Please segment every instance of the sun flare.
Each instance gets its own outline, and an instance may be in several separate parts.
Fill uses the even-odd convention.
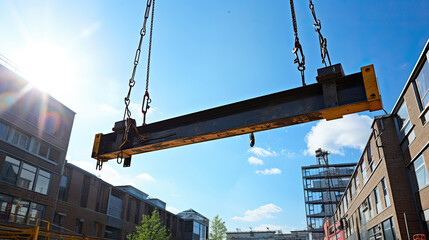
[[[18,53],[16,57],[16,62],[26,79],[35,86],[45,92],[55,95],[61,94],[70,89],[66,89],[68,84],[63,84],[74,80],[75,72],[75,62],[65,48],[62,47],[55,44],[45,43],[40,44],[34,44],[29,46],[23,51]]]

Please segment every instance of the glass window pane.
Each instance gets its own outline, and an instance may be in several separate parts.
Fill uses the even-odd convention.
[[[39,151],[38,154],[43,157],[47,157],[49,147],[47,147],[49,146],[43,143],[40,143]]]
[[[53,161],[58,162],[60,158],[60,151],[52,147],[50,149],[49,155],[49,159]]]
[[[36,168],[24,163],[20,175],[18,179],[17,185],[20,187],[22,187],[30,190],[32,189],[35,177],[35,174]]]
[[[30,206],[28,214],[29,218],[30,216],[29,220],[29,224],[33,224],[33,226],[36,222],[36,219],[42,219],[44,215],[45,208],[43,205],[35,203],[31,203]]]
[[[417,184],[417,186],[419,190],[429,184],[429,180],[428,176],[427,171],[423,157],[424,156],[421,156],[414,162],[413,167],[415,176]]]
[[[27,214],[29,206],[29,202],[28,201],[24,201],[20,199],[14,199],[11,210],[11,214],[15,215],[16,217],[15,216],[15,221],[19,223],[24,223],[25,221],[25,217]],[[10,220],[14,220],[14,216],[10,215]]]
[[[428,104],[429,100],[429,65],[427,59],[416,80],[418,87],[419,92],[422,102],[423,106],[425,106]]]
[[[6,125],[5,125],[2,123],[0,123],[0,139],[5,139],[6,131]]]
[[[35,190],[37,192],[47,195],[49,187],[50,181],[50,173],[48,173],[42,170],[39,170],[39,174],[38,176],[36,185]]]
[[[6,156],[6,157],[2,170],[1,176],[1,180],[15,185],[17,179],[20,162],[20,161],[17,160],[9,157],[10,156]]]

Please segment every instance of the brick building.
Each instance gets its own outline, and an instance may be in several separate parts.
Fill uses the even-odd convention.
[[[429,220],[429,180],[428,176],[429,156],[429,129],[427,125],[429,118],[429,66],[428,59],[429,41],[428,41],[402,92],[390,114],[375,117],[372,126],[372,131],[362,155],[336,211],[336,220],[342,220],[347,239],[408,239],[408,233],[411,237],[415,234],[422,233],[428,234]]]
[[[52,222],[54,230],[67,231],[83,234],[114,239],[124,239],[127,234],[135,231],[135,226],[141,222],[142,214],[148,215],[157,209],[163,222],[171,235],[171,240],[198,240],[208,238],[208,219],[193,210],[193,216],[199,219],[183,218],[166,210],[166,203],[159,199],[148,198],[147,194],[131,186],[114,186],[100,179],[94,175],[69,163],[65,160],[75,113],[58,101],[47,94],[33,87],[24,79],[6,62],[0,62],[0,211],[3,217],[15,214],[39,218]],[[18,217],[15,221],[19,223],[25,223],[25,217]],[[190,217],[186,210],[182,215]],[[189,232],[186,227],[190,228]]]
[[[149,198],[147,194],[131,186],[114,186],[100,179],[94,175],[72,164],[67,163],[64,170],[64,174],[61,181],[55,218],[53,223],[57,225],[74,231],[82,234],[115,239],[125,239],[126,235],[134,231],[136,225],[140,224],[143,215],[151,214],[156,209],[159,211],[161,219],[171,235],[171,240],[177,240],[181,239],[186,240],[200,239],[199,235],[194,235],[187,236],[185,226],[186,219],[172,213],[165,209],[166,204],[160,200]]]
[[[60,180],[64,164],[75,113],[55,99],[33,87],[17,73],[0,64],[0,188],[0,211],[7,211],[13,213],[52,220],[54,215]]]

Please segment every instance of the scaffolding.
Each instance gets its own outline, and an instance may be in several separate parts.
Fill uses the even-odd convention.
[[[42,239],[46,240],[53,239],[76,240],[102,240],[106,238],[97,237],[74,233],[74,232],[65,228],[52,224],[48,221],[40,219],[35,217],[27,216],[5,212],[0,212],[0,239],[20,239],[35,240]]]

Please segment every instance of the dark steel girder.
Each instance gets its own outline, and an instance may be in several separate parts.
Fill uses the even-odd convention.
[[[91,158],[104,162],[118,157],[129,158],[133,155],[137,154],[223,138],[308,122],[323,119],[330,120],[340,118],[344,115],[368,110],[372,111],[383,109],[373,65],[361,68],[361,72],[345,76],[342,72],[341,66],[336,65],[325,69],[319,69],[318,83],[255,98],[214,108],[177,117],[129,129],[127,139],[124,143],[125,128],[114,128],[114,132],[106,134],[96,134]]]

